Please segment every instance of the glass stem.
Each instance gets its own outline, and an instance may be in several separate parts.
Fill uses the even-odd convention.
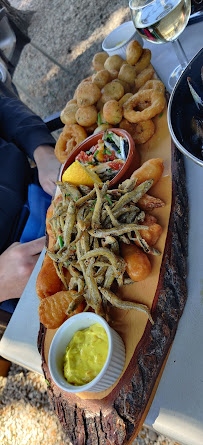
[[[172,43],[177,57],[182,68],[183,70],[189,62],[189,61],[183,48],[178,38],[175,40],[170,43]]]

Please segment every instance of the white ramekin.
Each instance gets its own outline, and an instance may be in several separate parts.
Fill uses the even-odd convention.
[[[125,361],[125,347],[123,341],[116,331],[114,331],[102,317],[90,312],[84,312],[73,316],[63,323],[61,327],[57,331],[52,341],[49,351],[48,364],[50,373],[56,385],[66,392],[77,393],[85,391],[92,392],[97,392],[102,391],[110,387],[119,377],[123,369]],[[105,328],[108,338],[109,346],[108,355],[104,366],[98,375],[89,383],[81,386],[75,386],[68,383],[63,374],[63,363],[65,351],[68,344],[76,331],[86,328],[96,323],[100,323]]]
[[[132,21],[127,21],[129,22],[125,22],[112,31],[104,40],[102,44],[102,47],[103,51],[107,52],[109,56],[115,55],[115,54],[119,55],[124,59],[126,59],[126,50],[128,43],[132,40],[136,40],[141,44],[139,45],[143,46],[143,42],[142,38],[137,32]],[[120,44],[119,43],[119,42],[124,42]]]

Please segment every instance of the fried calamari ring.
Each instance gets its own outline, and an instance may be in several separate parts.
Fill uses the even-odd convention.
[[[123,106],[124,103],[131,97],[132,97],[133,94],[131,93],[125,93],[127,94],[123,94],[125,95],[118,101],[121,106]]]
[[[111,81],[113,82],[110,82],[104,86],[103,91],[101,98],[101,100],[104,104],[105,103],[110,100],[119,100],[124,94],[124,89],[121,83],[119,82]]]
[[[80,84],[77,90],[77,103],[78,107],[84,107],[95,104],[100,98],[101,96],[101,92],[97,85],[91,82],[85,82]]]
[[[143,49],[139,42],[135,40],[132,41],[128,43],[126,50],[126,59],[127,63],[131,65],[135,65],[137,63],[141,56],[143,51]]]
[[[63,123],[68,125],[76,123],[76,117],[75,117],[78,107],[77,103],[70,103],[68,102],[63,110],[61,111],[60,118],[62,122]]]
[[[84,128],[77,124],[73,124],[71,125],[65,125],[62,132],[59,137],[56,143],[55,148],[55,154],[58,160],[63,164],[66,160],[68,156],[87,136],[87,134]]]
[[[151,79],[154,73],[154,70],[151,64],[150,65],[138,74],[135,80],[135,91],[138,91],[147,81]]]
[[[147,89],[149,90],[143,90],[139,91],[134,95],[126,102],[124,103],[123,107],[124,113],[124,117],[130,122],[135,123],[148,120],[160,113],[164,109],[165,103],[165,98],[163,94],[156,90]],[[145,110],[141,111],[136,111],[135,109],[140,102],[148,102],[149,104]]]
[[[114,125],[118,124],[122,119],[123,112],[122,111],[122,106],[115,100],[110,100],[104,104],[103,110],[103,114],[105,119],[107,123]]]
[[[151,60],[151,51],[148,49],[144,49],[140,58],[137,63],[136,63],[134,67],[135,69],[136,74],[138,74],[148,66]]]
[[[109,81],[110,83],[111,78],[110,74],[108,70],[102,69],[104,70],[97,71],[92,77],[92,82],[95,83],[101,90]]]
[[[136,75],[134,67],[129,64],[126,63],[122,65],[118,74],[118,79],[126,82],[131,86],[135,85],[134,84],[135,79]]]
[[[146,142],[152,137],[155,131],[155,126],[152,120],[150,119],[146,121],[141,122],[134,124],[130,122],[125,119],[122,119],[121,123],[120,121],[119,127],[127,131],[132,137],[136,145],[137,144],[142,144]]]
[[[160,80],[156,79],[150,79],[152,80],[148,80],[140,89],[141,90],[152,89],[157,90],[161,92],[163,95],[165,92],[165,86]]]
[[[89,127],[96,123],[97,119],[97,110],[95,106],[93,105],[89,105],[91,106],[84,107],[80,107],[77,109],[75,117],[78,124],[85,127]]]
[[[104,69],[104,64],[106,60],[109,56],[106,52],[99,52],[94,55],[92,63],[93,63],[93,66],[96,71],[99,71]]]
[[[114,55],[110,56],[105,60],[104,67],[106,69],[111,73],[112,72],[119,72],[120,68],[124,62],[124,60],[118,55]]]

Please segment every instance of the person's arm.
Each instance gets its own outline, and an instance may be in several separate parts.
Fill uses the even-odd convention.
[[[8,142],[12,142],[28,156],[35,161],[38,169],[39,180],[42,187],[48,194],[53,195],[55,189],[55,185],[58,175],[60,164],[56,158],[54,152],[55,140],[50,133],[46,125],[39,116],[36,115],[17,98],[8,97],[4,96],[0,96],[0,131],[1,137]]]
[[[30,158],[34,160],[33,154],[36,148],[43,145],[55,146],[55,140],[50,133],[46,125],[39,116],[35,115],[32,111],[17,98],[13,98],[4,96],[0,96],[0,133],[2,138],[8,142],[13,142],[19,148],[27,154]]]
[[[56,186],[56,182],[58,178],[60,164],[56,157],[54,153],[54,149],[50,146],[44,145],[39,145],[34,152],[34,159],[36,163],[38,169],[38,173],[39,181],[42,187],[46,192],[52,196],[54,194]]]
[[[0,255],[0,281],[1,285],[0,290],[0,302],[10,299],[16,298],[20,298],[21,295],[24,289],[33,270],[41,252],[44,247],[45,241],[45,237],[44,237],[22,244],[18,242],[14,243],[8,248]]]

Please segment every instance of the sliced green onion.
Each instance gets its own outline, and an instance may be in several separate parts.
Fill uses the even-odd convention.
[[[110,150],[109,150],[106,150],[106,154],[110,155],[111,157],[112,153]]]
[[[96,156],[99,152],[99,150],[96,150],[93,156],[95,159]]]
[[[60,248],[62,248],[64,244],[61,234],[60,236],[59,234],[58,239],[58,240]]]
[[[98,118],[97,121],[99,127],[102,123],[101,116],[100,112],[99,111],[98,116]]]

